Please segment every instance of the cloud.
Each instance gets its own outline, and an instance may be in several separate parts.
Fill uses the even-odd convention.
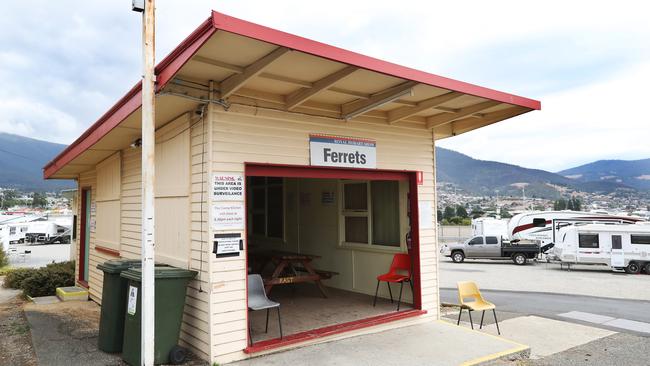
[[[647,118],[639,111],[647,102],[647,83],[650,79],[650,62],[632,68],[611,76],[608,80],[548,95],[543,100],[542,111],[536,111],[449,139],[441,140],[440,146],[460,150],[469,155],[488,160],[496,160],[535,168],[557,171],[601,159],[637,159],[650,157],[650,146],[647,142],[649,136]]]
[[[647,25],[648,3],[643,1],[622,1],[613,6],[608,2],[547,0],[542,4],[510,0],[496,2],[462,1],[439,2],[413,1],[406,6],[397,6],[394,0],[309,2],[293,0],[278,2],[260,1],[241,1],[157,0],[157,60],[167,54],[208,16],[211,9],[296,34],[430,72],[543,100],[544,109],[483,129],[443,141],[441,145],[487,159],[504,160],[531,167],[557,169],[601,157],[614,158],[650,156],[644,140],[642,86],[648,82],[647,65],[650,59],[650,29]],[[140,78],[140,15],[130,11],[130,1],[99,0],[82,2],[70,0],[6,2],[0,16],[0,130],[69,144],[122,96]]]

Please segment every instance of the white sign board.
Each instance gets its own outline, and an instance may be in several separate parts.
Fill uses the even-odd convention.
[[[433,228],[433,210],[431,201],[419,201],[419,229],[429,229]]]
[[[313,166],[325,166],[355,168],[376,168],[376,141],[367,139],[316,134],[310,134],[310,164]]]
[[[217,257],[221,257],[238,256],[241,250],[243,250],[243,243],[240,233],[229,233],[227,234],[214,234],[214,243],[213,252]]]
[[[212,209],[212,228],[215,230],[244,230],[245,226],[245,210],[243,202],[218,202],[213,204]]]
[[[244,201],[244,185],[245,180],[242,174],[218,173],[213,175],[212,188],[212,199],[215,201]]]
[[[137,307],[137,298],[138,288],[133,286],[129,286],[129,291],[127,309],[127,313],[131,315],[135,315]]]

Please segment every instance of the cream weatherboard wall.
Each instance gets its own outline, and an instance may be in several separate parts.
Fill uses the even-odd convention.
[[[206,151],[207,140],[203,122],[191,119],[188,112],[157,130],[156,199],[156,261],[198,271],[199,275],[189,284],[180,335],[180,343],[189,348],[201,358],[210,359],[209,289],[207,246],[207,205],[204,198],[207,194]],[[99,242],[94,231],[90,232],[89,271],[89,290],[91,299],[101,304],[103,272],[95,268],[98,264],[117,257],[97,249],[99,246],[119,252],[119,257],[140,259],[141,225],[141,148],[130,148],[110,157],[118,156],[119,179],[114,179],[115,171],[103,174],[102,180],[111,184],[99,190],[103,192],[106,188],[110,194],[102,198],[120,208],[108,218],[102,216],[102,221],[107,220],[112,226],[104,235],[117,238],[114,245],[105,241]],[[98,202],[98,182],[103,162],[95,168],[79,175],[79,195],[83,187],[92,189],[92,202]],[[79,248],[75,256],[79,259]],[[110,166],[114,167],[115,163],[111,161]],[[119,192],[115,201],[115,192]],[[117,219],[118,225],[112,220]]]
[[[379,122],[349,122],[232,104],[227,113],[219,107],[212,107],[209,115],[211,135],[211,173],[224,172],[244,174],[245,163],[264,163],[309,166],[309,134],[318,133],[368,138],[377,140],[377,169],[422,171],[424,180],[418,188],[418,200],[433,207],[435,199],[434,178],[434,146],[432,132],[421,126],[392,126]],[[218,258],[211,254],[211,275],[212,291],[210,301],[212,320],[212,361],[225,362],[246,357],[242,350],[246,348],[246,297],[245,290],[246,268],[246,254],[239,257]],[[428,316],[439,317],[437,286],[438,282],[435,225],[430,229],[420,229],[420,257],[422,308],[428,311]],[[369,263],[378,260],[389,264],[392,254],[370,253],[358,265],[373,268]],[[376,273],[363,274],[374,287]],[[433,208],[430,217],[421,219],[434,223]]]

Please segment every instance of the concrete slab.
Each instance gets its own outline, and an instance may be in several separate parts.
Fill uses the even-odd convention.
[[[237,362],[230,365],[248,366],[267,365],[302,365],[307,364],[311,366],[361,365],[430,365],[443,366],[472,365],[504,357],[520,358],[525,357],[529,348],[524,345],[502,338],[460,327],[445,321],[432,321],[426,323],[325,343]]]
[[[44,296],[40,297],[37,297],[31,298],[32,302],[37,305],[55,304],[56,303],[60,302],[59,298],[56,296]]]
[[[609,336],[616,333],[608,330],[567,322],[533,316],[526,316],[505,320],[499,323],[502,336],[520,343],[528,344],[531,349],[531,359],[541,358],[550,355]],[[494,323],[484,327],[484,331],[493,334],[497,333]]]
[[[595,314],[577,311],[571,311],[571,312],[560,314],[558,314],[559,316],[574,319],[592,323],[602,324],[616,319],[612,317]]]
[[[608,326],[645,333],[650,333],[650,324],[648,323],[636,321],[625,319],[615,319],[601,324]]]

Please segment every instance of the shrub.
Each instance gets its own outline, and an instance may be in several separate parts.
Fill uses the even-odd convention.
[[[71,274],[73,276],[74,276],[75,270],[75,262],[73,261],[65,261],[67,262],[51,263],[45,266],[46,269],[55,270]]]
[[[9,264],[9,260],[7,254],[4,250],[1,243],[0,244],[0,268],[7,266]]]
[[[72,271],[64,265],[52,265],[41,268],[23,281],[21,286],[25,295],[32,297],[56,295],[56,287],[74,286],[74,266]]]
[[[32,275],[38,271],[37,269],[29,268],[16,268],[7,274],[4,281],[4,287],[9,288],[18,289],[22,289],[22,284],[24,280]]]

